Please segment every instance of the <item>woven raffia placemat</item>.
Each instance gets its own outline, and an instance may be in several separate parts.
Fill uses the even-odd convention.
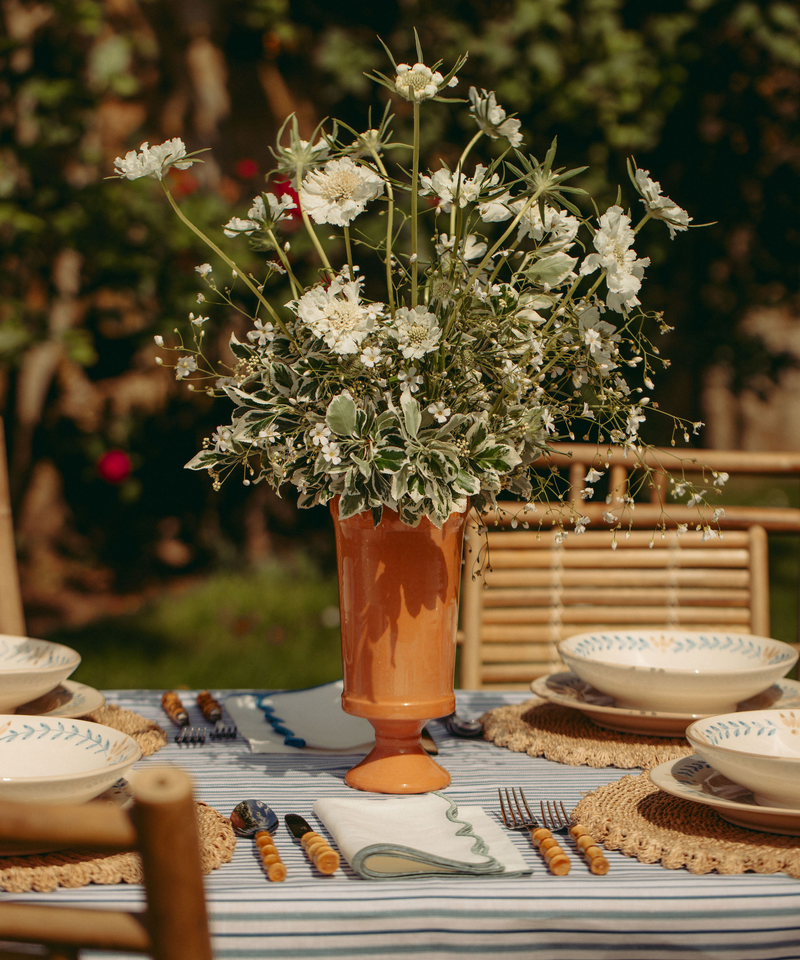
[[[515,752],[524,752],[534,757],[543,756],[550,760],[570,765],[585,765],[595,767],[614,766],[625,769],[636,768],[648,770],[667,760],[678,759],[694,752],[685,739],[657,737],[613,731],[599,727],[579,711],[535,699],[519,704],[501,707],[487,713],[481,718],[484,724],[484,738]]]
[[[628,775],[585,796],[577,805],[573,814],[596,840],[610,850],[618,850],[645,863],[659,862],[668,869],[685,868],[696,875],[716,871],[721,874],[738,874],[750,871],[758,873],[784,873],[800,879],[800,838],[750,830],[728,823],[709,807],[665,793],[653,784],[646,773]]]
[[[85,715],[84,719],[111,727],[127,734],[139,743],[143,756],[149,756],[167,744],[167,735],[163,728],[153,721],[148,720],[136,713],[113,704],[105,705]]]
[[[77,888],[93,883],[98,884],[142,883],[142,864],[136,852],[112,853],[66,852],[0,857],[0,889],[15,893],[35,891],[40,892],[52,891],[58,887]],[[232,859],[236,840],[230,821],[205,803],[195,802],[200,843],[202,871],[206,874]]]

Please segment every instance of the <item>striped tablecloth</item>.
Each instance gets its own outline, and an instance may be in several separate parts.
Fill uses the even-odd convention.
[[[320,878],[282,828],[280,846],[289,873],[285,883],[268,883],[248,841],[239,841],[233,861],[208,876],[206,886],[217,960],[272,960],[308,958],[503,957],[569,960],[605,958],[612,960],[689,960],[800,960],[800,881],[781,875],[695,875],[641,863],[611,851],[608,876],[592,877],[577,857],[567,878],[551,877],[525,835],[513,835],[534,873],[519,879],[423,879],[370,882],[356,877],[345,863],[334,877]],[[196,796],[227,816],[240,799],[265,799],[279,815],[297,811],[315,824],[310,808],[317,797],[353,795],[342,779],[357,758],[252,754],[244,739],[208,743],[200,748],[182,748],[172,743],[140,764],[179,764],[195,778]],[[497,809],[497,786],[522,785],[529,797],[563,800],[569,808],[585,793],[632,771],[566,766],[508,751],[484,741],[459,740],[448,735],[440,723],[430,724],[440,751],[438,759],[453,776],[447,792],[458,803],[481,804],[489,812]],[[138,909],[142,904],[141,888],[121,885],[15,896],[18,901]],[[167,725],[159,704],[160,691],[107,691],[107,700]],[[458,709],[468,717],[500,705],[529,699],[525,694],[458,692]],[[194,703],[194,695],[187,691],[183,702]],[[201,722],[199,712],[192,708],[192,721]],[[214,691],[222,701],[228,692]]]

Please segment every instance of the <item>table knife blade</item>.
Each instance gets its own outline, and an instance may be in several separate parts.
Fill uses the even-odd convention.
[[[290,813],[284,816],[285,822],[291,834],[300,841],[308,858],[320,873],[328,875],[334,873],[339,866],[340,862],[339,854],[333,850],[325,839],[313,830],[304,818],[297,814]]]

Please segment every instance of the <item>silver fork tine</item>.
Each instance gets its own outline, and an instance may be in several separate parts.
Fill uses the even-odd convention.
[[[551,874],[562,876],[569,872],[571,865],[569,859],[552,835],[550,830],[540,825],[531,812],[522,789],[513,787],[510,794],[508,788],[498,789],[502,820],[509,829],[518,830],[525,829],[529,831],[531,840],[545,859]],[[508,805],[508,814],[505,812]]]

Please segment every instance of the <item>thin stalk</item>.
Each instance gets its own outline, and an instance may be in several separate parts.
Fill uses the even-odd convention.
[[[250,278],[240,270],[238,266],[209,238],[186,217],[180,209],[165,183],[161,181],[162,187],[173,209],[183,223],[187,226],[234,271],[251,291],[286,335],[290,336],[288,331],[283,321]]]
[[[267,233],[274,246],[280,261],[286,271],[292,290],[293,297],[296,299],[300,296],[300,285],[292,270],[289,260],[284,251],[279,244],[273,230],[268,230]]]
[[[315,232],[307,213],[301,208],[301,216],[305,227],[308,233],[326,271],[333,277],[335,273]]]
[[[347,262],[349,267],[351,280],[354,279],[354,269],[350,236],[348,225],[343,225],[343,233],[346,251]]]
[[[418,192],[419,166],[420,140],[420,120],[419,103],[416,99],[413,104],[413,141],[412,164],[411,201],[410,211],[412,232],[411,237],[411,308],[415,307],[418,302]]]
[[[460,193],[460,183],[463,164],[471,150],[483,134],[483,130],[479,130],[473,137],[466,146],[457,164],[455,172],[457,187],[457,193]],[[450,233],[451,237],[455,235],[456,221],[456,204],[454,203],[451,208]]]
[[[390,313],[393,317],[395,310],[394,289],[391,264],[392,258],[394,203],[394,192],[384,165],[376,149],[371,148],[371,153],[379,170],[384,178],[385,186],[388,199],[386,242],[385,249],[385,264],[388,304]]]

